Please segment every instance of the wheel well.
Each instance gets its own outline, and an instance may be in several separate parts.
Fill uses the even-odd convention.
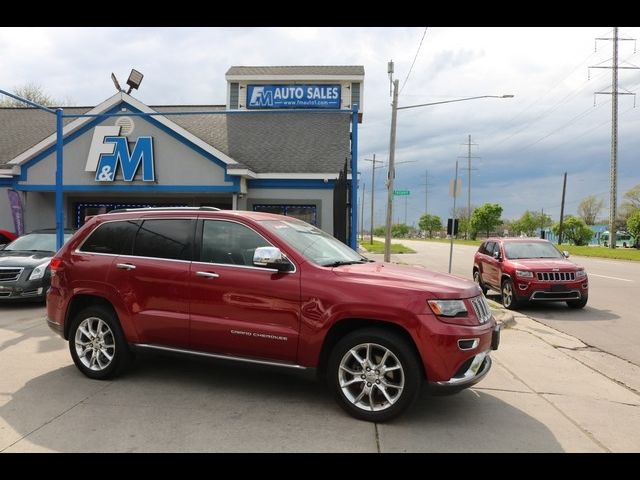
[[[326,369],[329,356],[334,346],[346,335],[357,330],[369,327],[375,327],[389,330],[394,332],[404,338],[412,348],[419,362],[424,379],[426,375],[421,357],[413,339],[409,333],[402,327],[394,323],[376,320],[364,319],[345,319],[335,323],[328,332],[325,337],[318,364],[317,371],[318,375],[323,379],[326,375]]]
[[[111,303],[103,297],[92,295],[81,294],[73,297],[65,321],[64,334],[64,338],[68,339],[71,321],[75,316],[79,312],[85,308],[92,306],[101,306],[110,310],[117,319],[117,315]]]
[[[511,280],[511,277],[509,275],[503,274],[501,276],[500,284],[502,287],[502,282],[503,284],[506,279]]]

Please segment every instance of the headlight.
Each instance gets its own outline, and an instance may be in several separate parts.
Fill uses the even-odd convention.
[[[584,269],[582,270],[577,270],[575,273],[575,278],[577,279],[581,279],[586,277],[587,275],[585,270]]]
[[[449,317],[454,317],[463,315],[466,316],[467,314],[467,310],[463,301],[461,300],[429,300],[428,303],[431,309],[435,315]]]
[[[35,267],[32,272],[29,278],[29,280],[35,280],[43,278],[44,275],[47,267],[49,266],[49,261],[46,262],[41,264]]]
[[[526,278],[533,278],[533,272],[524,270],[516,270],[516,275],[517,277]]]

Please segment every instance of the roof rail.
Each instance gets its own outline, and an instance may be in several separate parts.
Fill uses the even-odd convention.
[[[222,210],[216,207],[206,206],[201,206],[199,207],[153,207],[135,208],[131,208],[115,209],[106,213],[110,214],[113,213],[136,212],[155,210],[175,210],[182,211],[186,210],[189,211],[198,210],[213,211],[217,211]]]

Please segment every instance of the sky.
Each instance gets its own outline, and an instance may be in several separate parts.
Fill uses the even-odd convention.
[[[614,27],[356,27],[249,27],[149,27],[33,28],[0,28],[0,88],[7,90],[33,81],[54,97],[74,105],[96,105],[115,93],[110,75],[113,71],[123,85],[132,67],[144,73],[144,80],[134,96],[148,105],[197,104],[225,104],[226,89],[225,73],[232,65],[363,65],[365,69],[363,115],[359,138],[359,169],[365,193],[365,228],[369,225],[371,202],[371,163],[364,158],[388,161],[391,114],[390,86],[387,61],[394,60],[394,76],[400,83],[399,107],[479,96],[512,94],[514,98],[484,98],[398,111],[395,188],[411,191],[408,197],[396,197],[393,220],[415,225],[425,210],[444,219],[450,216],[453,200],[448,191],[458,159],[462,190],[456,200],[458,207],[468,205],[468,139],[471,135],[471,206],[498,202],[503,208],[503,219],[518,219],[525,210],[544,211],[556,222],[560,215],[563,175],[567,171],[565,214],[575,214],[579,202],[589,194],[605,201],[600,217],[608,218],[611,156],[611,95],[593,93],[611,91],[612,69],[587,67],[612,65],[612,42],[595,38],[611,38]],[[625,192],[640,182],[640,108],[635,109],[635,95],[620,95],[619,100],[618,163],[618,206]],[[384,225],[386,207],[385,168],[376,169],[374,224]],[[619,91],[633,93],[640,85],[640,69],[619,69]],[[619,64],[625,67],[640,65],[640,52],[635,53],[635,41],[620,41]],[[640,28],[620,28],[620,38],[640,38]]]

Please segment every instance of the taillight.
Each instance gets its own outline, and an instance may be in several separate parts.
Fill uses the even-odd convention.
[[[52,273],[60,269],[60,268],[62,264],[62,260],[59,258],[52,258],[49,265],[52,272]]]

